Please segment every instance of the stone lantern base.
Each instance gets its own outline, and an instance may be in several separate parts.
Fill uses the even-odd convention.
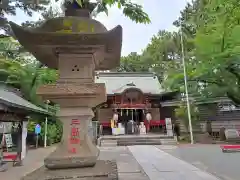
[[[94,167],[78,168],[63,169],[53,170],[46,169],[44,165],[40,168],[20,179],[23,180],[118,180],[118,174],[117,165],[115,161],[110,161],[98,160],[95,166]]]

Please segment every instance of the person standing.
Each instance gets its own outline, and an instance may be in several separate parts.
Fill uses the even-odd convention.
[[[180,133],[180,129],[179,124],[175,122],[173,126],[174,134],[177,138],[177,141],[179,141]]]

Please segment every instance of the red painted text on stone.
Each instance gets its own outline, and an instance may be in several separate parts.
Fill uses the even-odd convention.
[[[71,122],[71,132],[69,140],[69,153],[70,153],[74,154],[78,152],[77,151],[76,147],[72,147],[75,145],[81,144],[80,143],[80,131],[78,126],[80,125],[80,120],[74,119]]]
[[[79,128],[75,127],[72,127],[71,130],[71,137],[79,137]]]
[[[70,138],[70,144],[80,144],[80,139],[78,138]]]
[[[71,124],[72,125],[79,125],[80,124],[80,120],[74,119],[72,119]]]
[[[69,151],[70,153],[75,154],[76,154],[76,148],[72,147],[74,148],[70,148]]]

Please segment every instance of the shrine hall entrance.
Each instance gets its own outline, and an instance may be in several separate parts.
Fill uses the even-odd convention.
[[[123,127],[124,125],[125,130],[127,130],[127,126],[128,122],[130,122],[132,120],[137,124],[135,125],[139,125],[141,124],[139,123],[144,121],[144,113],[143,109],[117,109],[118,115],[119,115],[118,122],[118,123],[122,123]]]
[[[132,120],[138,124],[139,126],[140,122],[143,122],[143,116],[144,118],[143,110],[141,109],[118,109],[117,111],[119,115],[119,122],[122,123],[126,123],[130,121],[131,120]]]

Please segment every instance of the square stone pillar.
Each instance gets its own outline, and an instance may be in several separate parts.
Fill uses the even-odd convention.
[[[95,64],[94,57],[91,53],[87,54],[59,54],[59,63],[58,61],[59,69],[59,78],[58,83],[75,83],[79,84],[86,83],[94,83]]]
[[[83,54],[59,54],[59,78],[56,85],[48,85],[40,87],[39,91],[48,99],[60,105],[60,111],[58,115],[63,124],[63,135],[61,143],[55,152],[45,159],[45,166],[50,169],[71,168],[94,166],[99,155],[99,151],[93,143],[91,139],[88,135],[88,126],[94,115],[92,108],[106,100],[105,84],[94,84],[94,77],[95,63],[97,63],[94,59],[92,54],[85,53]]]

